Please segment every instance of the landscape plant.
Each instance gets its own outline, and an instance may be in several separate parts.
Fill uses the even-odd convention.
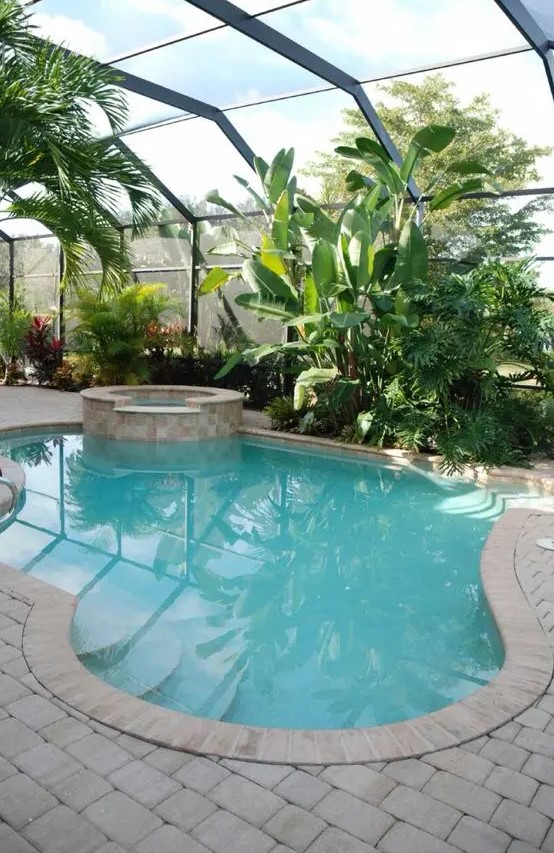
[[[39,385],[51,383],[55,373],[61,365],[64,347],[64,342],[53,334],[52,323],[52,318],[48,316],[34,316],[31,321],[29,329],[25,336],[25,354],[33,369],[35,378]]]
[[[31,316],[17,298],[12,305],[7,294],[0,291],[0,363],[3,369],[2,385],[11,385],[22,375],[21,362],[25,349],[25,337],[31,324]]]
[[[153,324],[162,324],[178,312],[178,306],[162,284],[132,284],[107,298],[100,299],[96,293],[81,290],[74,313],[77,321],[74,341],[77,352],[86,357],[93,364],[95,381],[99,384],[137,384],[148,379],[148,365],[145,353],[148,347]]]
[[[76,285],[81,281],[94,253],[102,271],[100,288],[114,291],[126,283],[130,268],[129,255],[117,229],[123,208],[129,215],[134,234],[141,234],[155,217],[161,203],[144,166],[134,155],[117,143],[116,136],[126,126],[128,115],[127,100],[114,72],[94,60],[72,52],[36,36],[26,7],[15,0],[0,0],[0,199],[11,217],[38,220],[58,238],[65,257],[64,285]],[[98,134],[98,127],[105,123],[109,130],[105,136]]]
[[[252,290],[236,297],[237,304],[263,318],[281,319],[286,337],[283,343],[247,348],[241,358],[252,364],[271,355],[293,356],[297,364],[294,407],[304,411],[298,428],[306,432],[342,433],[347,439],[441,451],[446,469],[459,469],[466,461],[496,464],[520,460],[523,454],[510,423],[508,396],[516,380],[532,380],[552,390],[553,315],[538,303],[551,298],[538,287],[537,277],[528,264],[487,264],[466,276],[447,275],[442,282],[431,281],[427,245],[423,230],[428,219],[447,209],[468,192],[485,189],[496,192],[487,168],[476,160],[446,162],[442,154],[456,136],[452,127],[432,125],[414,134],[401,165],[397,165],[374,139],[358,138],[354,146],[341,146],[337,153],[364,168],[349,171],[345,184],[354,196],[334,218],[299,190],[293,172],[294,151],[280,151],[270,165],[256,158],[255,166],[262,188],[258,193],[240,178],[263,212],[265,222],[255,245],[244,242],[237,228],[217,231],[215,253],[243,255],[241,271],[211,270],[200,286],[200,294],[212,292],[239,275]],[[424,212],[408,198],[410,180],[418,176],[418,165],[441,153],[443,167],[420,189],[429,199]],[[525,365],[511,377],[498,373],[502,362],[513,361]],[[213,192],[208,198],[240,217],[242,212]],[[234,355],[222,373],[233,368],[242,356]]]

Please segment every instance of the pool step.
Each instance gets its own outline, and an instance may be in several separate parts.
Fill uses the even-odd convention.
[[[161,696],[153,697],[144,697],[171,707],[177,707],[191,714],[220,719],[224,716],[235,699],[238,686],[242,678],[245,664],[241,654],[244,647],[239,635],[224,642],[227,629],[211,628],[202,620],[189,620],[179,623],[179,634],[183,637],[181,658],[178,665],[158,691]],[[210,643],[214,649],[222,644],[221,650],[215,650],[209,655],[198,654],[198,647],[206,643]],[[195,636],[195,645],[188,644],[186,640],[188,636]]]
[[[116,644],[94,654],[83,656],[83,662],[91,672],[108,683],[132,695],[140,697],[159,688],[171,675],[178,665],[181,658],[181,639],[170,625],[155,625],[135,642]]]

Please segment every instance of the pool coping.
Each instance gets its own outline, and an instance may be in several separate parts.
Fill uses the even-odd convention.
[[[42,581],[26,575],[0,562],[0,584],[32,605],[23,633],[23,654],[32,673],[46,689],[73,708],[114,729],[158,745],[199,754],[278,764],[353,764],[410,758],[458,745],[496,729],[527,709],[545,692],[552,678],[553,652],[536,616],[519,583],[514,557],[519,536],[529,518],[541,512],[531,509],[510,509],[494,524],[481,555],[481,582],[505,649],[505,661],[496,678],[469,696],[432,713],[401,722],[365,728],[336,730],[295,730],[252,727],[195,717],[154,705],[108,685],[89,672],[78,659],[71,645],[70,631],[77,598]],[[437,470],[437,458],[400,451],[386,451],[353,445],[343,446],[331,440],[277,433],[270,430],[241,427],[238,433],[299,445],[304,445],[356,456],[362,455],[380,460]],[[531,469],[500,469],[500,477],[490,471],[489,480],[531,480],[539,486],[545,474]],[[78,422],[51,423],[3,430],[27,432],[42,428],[78,427]],[[552,474],[548,472],[548,481],[552,486]]]

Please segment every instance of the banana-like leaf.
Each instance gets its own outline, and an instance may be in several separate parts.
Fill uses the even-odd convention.
[[[450,145],[456,135],[456,131],[454,127],[432,124],[423,128],[414,135],[412,139],[412,143],[423,149],[430,152],[439,153]]]
[[[216,267],[209,271],[208,275],[203,280],[198,289],[198,295],[204,295],[210,293],[218,289],[228,282],[232,276],[230,273],[218,267]]]
[[[272,238],[276,248],[285,251],[288,249],[289,241],[288,237],[289,229],[289,215],[290,211],[289,204],[289,193],[285,190],[281,195],[279,199],[275,210],[272,227]]]
[[[215,380],[222,378],[229,373],[236,365],[242,361],[242,355],[240,352],[236,352],[231,355],[227,361],[214,377]]]
[[[346,189],[350,192],[356,192],[369,189],[375,187],[375,181],[372,179],[362,174],[356,170],[351,170],[346,177],[345,181]]]
[[[297,192],[295,198],[296,206],[304,216],[312,215],[312,220],[310,224],[306,224],[299,221],[299,223],[306,231],[309,235],[317,239],[323,239],[335,242],[337,228],[336,224],[321,208],[316,202],[307,196]],[[298,210],[293,216],[298,217]]]
[[[418,280],[426,281],[428,273],[428,254],[427,245],[419,227],[414,221],[411,220],[405,224],[400,237],[398,248],[398,254],[394,274],[395,282],[402,284]]]
[[[313,386],[317,384],[332,382],[339,374],[338,368],[334,367],[332,368],[311,368],[301,373],[296,380],[297,383],[309,387]]]
[[[329,319],[333,327],[343,331],[361,325],[372,316],[366,312],[347,312],[343,313],[337,312],[331,312],[329,315]]]
[[[317,290],[313,276],[310,274],[306,276],[304,283],[303,304],[303,310],[308,314],[315,314],[319,312],[320,308],[319,296]]]
[[[334,282],[330,282],[329,284],[322,287],[321,294],[324,298],[329,299],[336,298],[349,291],[350,289],[348,285]]]
[[[339,146],[335,148],[335,153],[336,153],[345,158],[361,162],[363,162],[364,158],[361,152],[357,148],[349,146]]]
[[[349,244],[349,254],[351,263],[356,269],[356,282],[358,290],[366,288],[370,281],[373,272],[374,248],[367,231],[360,231],[353,236]]]
[[[446,171],[451,174],[456,174],[461,176],[480,175],[489,175],[493,174],[483,165],[479,161],[469,159],[467,160],[459,161],[455,161],[449,164]]]
[[[312,255],[312,273],[316,288],[319,293],[322,293],[325,287],[337,281],[337,259],[335,247],[329,242],[325,240],[318,240],[314,248]]]
[[[294,327],[320,323],[326,315],[321,313],[314,313],[316,314],[304,315],[296,317],[283,323],[288,327]]]
[[[341,232],[350,241],[354,235],[359,232],[368,232],[370,229],[370,223],[369,214],[365,207],[360,206],[350,207],[344,211],[340,224]]]
[[[401,167],[400,174],[405,184],[409,181],[417,163],[421,157],[425,157],[432,152],[438,153],[448,146],[454,138],[456,133],[455,129],[451,127],[439,125],[430,125],[417,132],[412,139],[406,156]]]
[[[404,190],[404,183],[402,179],[398,168],[396,164],[392,162],[384,148],[374,140],[367,138],[360,138],[356,140],[356,146],[362,155],[364,161],[372,167],[380,179],[393,194],[399,193]]]
[[[249,194],[254,200],[259,208],[262,210],[268,210],[269,206],[266,200],[261,197],[250,185],[248,181],[241,177],[236,175],[234,175],[235,180],[243,187],[246,189]]]
[[[368,155],[372,157],[376,156],[386,164],[393,163],[389,155],[383,146],[375,140],[367,137],[360,137],[355,140],[356,146],[364,158]]]
[[[253,162],[254,168],[262,184],[264,183],[267,173],[269,169],[269,165],[266,161],[259,157],[255,156]]]
[[[387,245],[375,253],[372,280],[374,284],[381,282],[389,278],[394,271],[396,259],[396,251],[393,246]]]
[[[281,351],[283,345],[279,344],[264,344],[257,347],[244,350],[242,354],[245,361],[250,364],[256,364],[265,357]]]
[[[253,259],[249,259],[243,263],[242,274],[244,279],[250,286],[254,292],[259,293],[266,298],[273,298],[285,303],[294,305],[298,303],[298,295],[292,286],[284,277],[279,275],[272,270],[265,266],[260,261]]]
[[[261,249],[260,258],[262,265],[271,270],[279,276],[283,276],[287,274],[287,269],[282,256],[279,252],[275,250],[275,246],[273,240],[268,234],[263,234],[261,241]]]
[[[281,149],[277,154],[270,165],[263,182],[265,190],[271,202],[275,205],[287,187],[291,175],[295,154],[294,149]]]
[[[436,194],[429,202],[429,211],[443,210],[449,207],[458,199],[468,192],[483,190],[483,181],[479,178],[474,178],[453,184]]]
[[[252,310],[261,317],[276,319],[287,320],[293,319],[294,315],[287,307],[287,303],[267,297],[260,293],[243,293],[235,296],[235,303],[239,306],[248,310]]]
[[[220,196],[218,190],[214,189],[206,194],[206,200],[211,203],[222,207],[232,213],[239,218],[246,219],[243,213],[230,202],[227,201]]]

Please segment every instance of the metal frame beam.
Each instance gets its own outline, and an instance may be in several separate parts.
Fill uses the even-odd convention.
[[[249,165],[253,167],[254,153],[248,144],[221,109],[212,105],[156,83],[125,72],[112,66],[106,66],[118,77],[117,84],[124,89],[168,105],[187,113],[201,117],[214,122]]]
[[[232,28],[320,78],[325,80],[353,97],[364,117],[379,141],[394,162],[401,163],[400,154],[359,81],[341,69],[281,33],[262,21],[249,15],[228,0],[188,0],[189,4],[215,17]],[[421,195],[413,179],[409,187],[410,194],[415,200]]]
[[[550,39],[521,0],[496,0],[497,4],[542,59],[553,98],[554,98],[554,56],[552,52]]]

